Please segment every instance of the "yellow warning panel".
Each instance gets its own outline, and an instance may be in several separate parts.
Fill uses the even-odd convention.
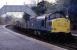
[[[56,18],[58,19],[53,19],[52,22],[52,28],[51,32],[62,32],[69,33],[70,31],[70,20],[69,20],[65,18]]]

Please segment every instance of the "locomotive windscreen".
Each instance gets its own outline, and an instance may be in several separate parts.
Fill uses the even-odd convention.
[[[63,14],[59,13],[52,13],[54,14],[50,14],[49,17],[50,21],[52,19],[60,18],[64,18],[65,16]]]

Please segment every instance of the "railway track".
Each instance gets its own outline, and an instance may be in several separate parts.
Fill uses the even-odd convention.
[[[28,33],[34,33],[30,31],[28,32],[23,29],[17,28],[15,28],[11,26],[7,26],[7,28],[12,30],[21,34],[23,34],[36,39],[46,42],[52,44],[57,45],[57,46],[65,48],[69,50],[77,50],[77,39],[73,37],[73,39],[69,39],[73,41],[65,41],[60,39],[54,38],[51,39],[53,40],[48,39],[48,37],[46,38],[45,36],[45,38],[42,36],[38,36],[31,34]],[[26,34],[25,33],[26,31]],[[60,38],[61,38],[61,37],[60,36]]]

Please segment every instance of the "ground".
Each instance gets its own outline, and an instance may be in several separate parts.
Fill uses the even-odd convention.
[[[12,31],[6,28],[4,27],[6,26],[0,26],[0,50],[66,50],[63,48],[61,48],[47,43],[39,41],[35,39],[22,35]]]

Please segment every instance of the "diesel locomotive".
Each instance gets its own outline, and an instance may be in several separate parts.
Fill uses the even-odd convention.
[[[48,35],[53,34],[51,35],[55,34],[56,35],[67,36],[71,35],[70,21],[68,17],[66,17],[66,15],[61,14],[63,13],[55,12],[56,13],[45,14],[41,16],[33,17],[29,16],[28,14],[23,16],[25,17],[20,20],[17,20],[15,24],[13,25],[16,27],[22,28],[26,30],[25,31],[29,30],[27,31],[32,32],[34,33],[32,34],[39,35]],[[32,30],[33,31],[31,31],[31,30]]]

